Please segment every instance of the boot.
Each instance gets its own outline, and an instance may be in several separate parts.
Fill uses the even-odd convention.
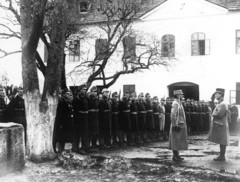
[[[176,156],[179,160],[183,161],[185,159],[179,156],[179,151],[177,151],[177,156]]]
[[[176,162],[181,162],[182,160],[178,158],[178,151],[174,150],[173,151],[173,156],[172,160]]]
[[[224,145],[220,145],[220,155],[216,158],[212,159],[215,161],[225,161],[226,159],[225,158],[226,146]]]

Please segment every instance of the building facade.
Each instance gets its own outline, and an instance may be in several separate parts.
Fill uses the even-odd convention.
[[[153,96],[165,97],[172,96],[173,89],[181,89],[185,92],[185,97],[197,100],[210,100],[212,94],[216,88],[225,88],[225,100],[230,103],[235,103],[240,104],[238,90],[240,90],[239,68],[240,66],[240,24],[238,23],[240,19],[240,3],[235,1],[213,0],[168,0],[162,1],[154,8],[140,16],[138,20],[133,25],[133,29],[137,32],[144,32],[157,38],[161,43],[163,59],[169,60],[172,63],[167,68],[163,67],[152,67],[151,69],[132,74],[121,76],[114,85],[109,88],[111,91],[126,90],[140,92],[148,92]],[[81,76],[80,80],[78,73],[69,74],[73,69],[82,60],[68,55],[66,65],[67,81],[69,86],[82,84],[87,77]],[[79,42],[79,50],[91,48],[87,57],[95,55],[95,39],[90,39],[83,42]],[[98,24],[88,25],[88,29],[96,35],[101,35],[98,30]],[[115,71],[116,65],[112,64],[109,68],[109,72]],[[114,54],[115,58],[122,55]],[[67,54],[71,55],[70,50]],[[93,83],[99,85],[102,83]]]

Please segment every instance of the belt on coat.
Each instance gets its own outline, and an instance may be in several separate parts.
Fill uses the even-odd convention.
[[[147,110],[147,112],[153,112],[153,110]]]
[[[89,112],[87,111],[77,111],[82,114],[87,114]]]
[[[139,113],[146,113],[146,111],[139,111]]]
[[[131,112],[131,114],[137,114],[137,112]]]
[[[89,110],[87,111],[89,112],[98,112],[98,109],[91,109]]]
[[[159,112],[155,112],[157,113],[152,113],[155,114],[159,114]]]

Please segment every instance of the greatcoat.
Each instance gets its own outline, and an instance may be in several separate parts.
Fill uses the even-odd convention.
[[[222,102],[220,103],[218,103],[214,110],[212,114],[212,120],[210,128],[209,139],[209,141],[219,144],[224,145],[229,145],[229,135],[228,116],[228,108],[226,103]]]
[[[186,150],[188,149],[187,136],[187,129],[185,113],[183,107],[181,103],[180,103],[175,99],[172,105],[171,114],[171,122],[169,138],[169,148],[172,150]],[[182,128],[178,131],[174,130],[173,127],[177,127],[181,127]]]

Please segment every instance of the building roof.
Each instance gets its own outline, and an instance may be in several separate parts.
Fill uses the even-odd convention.
[[[79,22],[81,24],[92,24],[97,23],[104,22],[108,19],[105,18],[107,17],[102,14],[101,7],[103,7],[107,6],[110,2],[114,4],[119,5],[119,2],[123,2],[123,0],[90,0],[91,7],[89,9],[88,13],[82,14],[81,17],[82,17]],[[139,11],[136,16],[137,19],[160,5],[169,0],[139,0],[141,3],[141,7]],[[235,11],[240,10],[240,0],[204,0],[206,1],[225,8],[229,10],[230,11]],[[129,0],[124,0],[127,1],[131,1]],[[83,1],[85,0],[80,0]]]

